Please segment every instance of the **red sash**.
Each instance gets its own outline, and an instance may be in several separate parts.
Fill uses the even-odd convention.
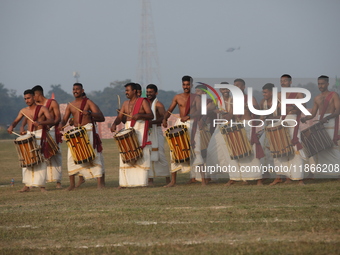
[[[333,141],[337,146],[337,141],[340,140],[340,136],[338,135],[339,125],[339,116],[335,117],[335,124],[333,137]],[[326,98],[324,102],[322,114],[321,112],[320,116],[320,121],[323,118],[332,97],[335,92],[333,90]]]
[[[296,118],[297,124],[294,128],[293,137],[291,141],[293,145],[296,145],[297,149],[297,150],[301,150],[303,148],[297,136],[299,128],[301,116],[301,111],[299,111],[299,113],[297,115],[297,120]],[[295,91],[294,93],[290,93],[288,97],[289,99],[293,99],[296,98],[297,94]],[[282,117],[282,121],[285,120],[286,116],[287,115],[283,115]],[[293,104],[287,104],[287,106],[291,105]]]
[[[148,139],[149,121],[150,120],[145,120],[145,123],[143,136],[141,148],[143,148],[147,145],[151,145],[151,141],[147,141]],[[138,113],[142,105],[143,101],[143,100],[146,99],[141,97],[137,99],[132,113],[132,116]],[[136,120],[131,120],[130,127],[134,127]]]

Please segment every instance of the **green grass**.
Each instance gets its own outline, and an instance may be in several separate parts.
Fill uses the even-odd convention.
[[[340,180],[323,179],[308,181],[306,186],[286,185],[268,186],[269,180],[262,186],[236,184],[231,187],[222,186],[226,180],[202,188],[200,184],[184,185],[190,176],[186,174],[178,175],[178,185],[173,188],[163,188],[164,178],[155,179],[155,187],[118,190],[118,153],[113,140],[103,140],[106,171],[106,189],[97,191],[96,180],[90,180],[74,191],[57,190],[54,183],[47,184],[48,193],[41,193],[38,187],[25,194],[15,192],[22,188],[21,173],[13,141],[0,141],[0,169],[1,173],[0,188],[0,254],[185,254],[340,254]],[[64,163],[62,187],[68,187],[67,167]],[[64,142],[62,146],[64,160],[66,157],[66,146]],[[15,178],[15,188],[9,186],[11,178]]]

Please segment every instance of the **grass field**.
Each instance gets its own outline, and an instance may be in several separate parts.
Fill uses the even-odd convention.
[[[57,190],[54,183],[47,184],[48,192],[42,194],[37,187],[30,192],[23,194],[16,192],[24,186],[21,182],[21,173],[13,141],[0,141],[0,254],[190,254],[340,254],[340,180],[323,179],[307,181],[305,186],[291,185],[268,186],[269,180],[262,186],[237,184],[230,187],[223,186],[224,180],[217,184],[209,184],[206,188],[198,184],[184,185],[190,175],[184,174],[178,176],[178,185],[173,188],[163,188],[164,178],[155,179],[155,187],[118,190],[118,154],[113,140],[103,140],[106,171],[106,189],[97,191],[96,180],[90,180],[74,191]],[[64,163],[62,187],[68,187],[67,169]],[[64,142],[62,146],[64,160],[66,155],[66,146]],[[11,177],[15,179],[15,187],[10,187]]]

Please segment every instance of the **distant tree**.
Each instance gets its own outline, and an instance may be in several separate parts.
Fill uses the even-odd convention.
[[[47,94],[45,96],[48,98],[50,98],[52,94],[53,92],[55,97],[59,104],[62,103],[67,103],[73,101],[74,99],[73,95],[68,93],[62,89],[60,84],[56,85],[51,85],[51,90],[49,90]],[[72,90],[72,87],[71,88]]]

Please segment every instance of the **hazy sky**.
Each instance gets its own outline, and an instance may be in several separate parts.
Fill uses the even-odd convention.
[[[307,78],[315,78],[322,74],[340,77],[340,34],[339,30],[340,18],[340,0],[334,0],[210,0],[151,0],[162,82],[162,88],[166,90],[181,90],[181,76],[188,74],[196,78],[222,78],[235,77],[246,78],[276,78],[271,81],[278,85],[280,74],[289,73],[294,77]],[[115,80],[136,79],[140,36],[141,0],[0,0],[0,81],[6,88],[17,90],[17,94],[21,94],[24,90],[40,83],[48,92],[51,84],[61,84],[63,89],[70,93],[75,80],[72,75],[73,71],[78,71],[86,91],[101,90]],[[240,47],[240,51],[226,52],[229,47]]]

